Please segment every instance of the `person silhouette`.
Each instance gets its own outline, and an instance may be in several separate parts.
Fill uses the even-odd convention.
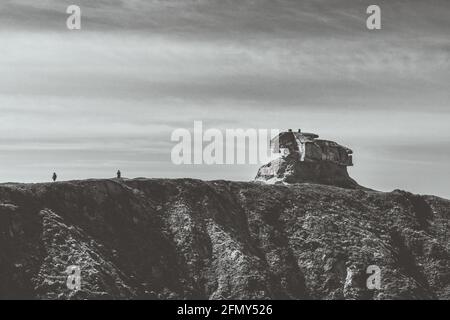
[[[55,182],[57,178],[57,176],[55,172],[54,172],[52,176],[53,183],[54,182]]]
[[[121,177],[121,172],[119,169],[117,172],[117,178],[120,179]]]

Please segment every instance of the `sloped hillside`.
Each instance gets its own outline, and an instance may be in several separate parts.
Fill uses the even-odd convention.
[[[250,182],[150,179],[119,180],[112,179],[61,182],[42,184],[0,184],[0,298],[77,299],[130,299],[137,298],[160,299],[241,299],[245,298],[310,299],[450,299],[450,255],[449,234],[450,201],[431,196],[420,196],[401,191],[386,193],[363,190],[352,190],[315,184],[271,185]],[[381,271],[381,289],[369,290],[366,285],[368,265],[377,265]],[[80,270],[80,291],[67,286],[68,274],[66,270],[71,266],[78,266]]]

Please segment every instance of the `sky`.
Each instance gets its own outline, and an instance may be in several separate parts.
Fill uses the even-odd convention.
[[[354,152],[354,167],[349,168],[350,175],[362,185],[384,191],[400,189],[450,198],[450,0],[378,0],[145,0],[1,0],[0,6],[0,181],[36,182],[49,181],[54,170],[61,180],[112,177],[119,167],[125,177],[225,179],[247,181],[254,178],[259,165],[174,165],[169,155],[175,143],[169,139],[176,128],[192,129],[194,120],[202,120],[205,128],[252,128],[303,129],[351,148]],[[68,30],[66,8],[73,3],[82,9],[81,30]],[[381,7],[381,30],[368,30],[366,9],[372,3]]]

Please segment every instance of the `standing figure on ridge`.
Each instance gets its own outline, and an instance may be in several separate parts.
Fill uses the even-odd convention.
[[[117,172],[117,178],[120,179],[121,177],[121,172],[119,169]]]
[[[55,182],[57,178],[57,176],[55,172],[54,172],[52,176],[53,183],[54,182]]]

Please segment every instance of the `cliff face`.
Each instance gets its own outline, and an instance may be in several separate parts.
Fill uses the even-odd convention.
[[[389,299],[393,298],[450,299],[449,225],[450,201],[435,197],[415,195],[401,191],[386,193],[310,184],[282,185],[219,181],[134,179],[130,180],[93,180],[37,184],[5,184],[0,186],[0,298],[125,298],[166,299],[171,298],[227,299],[231,298],[324,299]],[[369,290],[366,285],[368,265],[377,265],[381,271],[381,289]],[[66,268],[77,265],[81,272],[81,288],[77,291],[68,288]]]

